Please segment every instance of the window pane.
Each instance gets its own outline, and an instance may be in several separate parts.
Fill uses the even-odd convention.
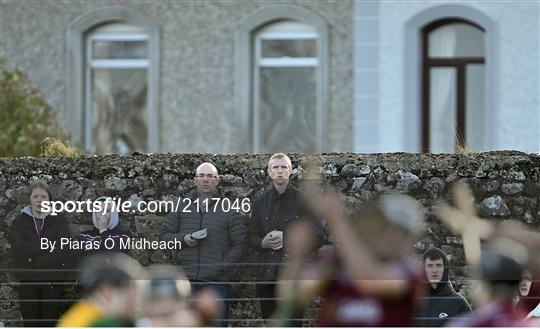
[[[261,40],[262,47],[262,51],[261,53],[263,58],[286,57],[316,57],[316,40]]]
[[[470,64],[466,66],[466,143],[469,148],[474,151],[479,151],[483,150],[484,127],[484,65],[480,64]]]
[[[92,119],[92,136],[95,152],[99,154],[119,153],[124,154],[135,151],[144,152],[148,150],[147,140],[148,130],[146,121],[147,115],[147,69],[93,69],[91,77],[92,97],[91,101]]]
[[[147,41],[109,41],[97,40],[93,42],[93,58],[96,59],[141,59],[139,58],[145,59],[148,57],[147,48]]]
[[[481,30],[471,25],[463,23],[452,23],[441,26],[428,34],[428,43],[429,47],[428,52],[429,57],[484,57],[484,32]]]
[[[315,68],[261,68],[260,73],[260,153],[284,152],[308,152],[316,150],[316,89]]]
[[[431,68],[430,74],[430,152],[436,152],[453,153],[455,148],[456,114],[456,72],[454,68]]]

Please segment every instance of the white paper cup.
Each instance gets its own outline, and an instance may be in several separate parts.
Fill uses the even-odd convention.
[[[279,231],[275,230],[274,232],[273,230],[273,235],[277,237],[278,237],[279,241],[280,241],[280,245],[278,247],[274,248],[274,250],[278,250],[282,248],[283,246],[283,231]]]

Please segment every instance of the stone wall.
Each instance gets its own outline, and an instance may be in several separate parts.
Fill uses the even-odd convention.
[[[428,210],[425,233],[415,246],[420,253],[431,245],[439,246],[450,254],[453,279],[458,289],[466,287],[467,269],[464,265],[461,241],[440,224],[431,211],[437,198],[449,199],[451,182],[465,180],[472,188],[478,212],[484,217],[499,220],[514,218],[538,228],[540,221],[540,156],[514,152],[492,152],[465,155],[396,153],[390,154],[324,154],[319,157],[321,171],[325,180],[346,195],[348,204],[355,205],[392,190],[408,193],[422,202]],[[183,191],[191,186],[195,168],[203,161],[213,162],[220,171],[222,188],[228,196],[256,198],[270,182],[266,169],[267,155],[152,154],[148,155],[86,157],[76,158],[0,158],[0,165],[0,227],[0,266],[4,269],[9,268],[10,248],[7,238],[11,222],[27,203],[25,192],[28,181],[37,178],[45,179],[51,186],[57,200],[86,200],[105,195],[121,197],[125,200],[168,200],[181,196]],[[157,238],[165,213],[142,214],[130,213],[121,215],[122,225],[134,236]],[[160,251],[137,251],[132,253],[144,266],[169,261],[167,255]],[[70,230],[75,234],[92,227],[89,213],[69,214]],[[252,318],[260,313],[254,303],[232,303],[232,318]],[[292,154],[294,171],[290,180],[296,184],[305,172],[306,155]],[[0,304],[0,318],[18,318],[18,305],[14,302]],[[252,297],[254,293],[253,286],[238,286],[233,289],[233,297]],[[15,290],[9,285],[0,285],[1,300],[16,298]],[[234,275],[235,279],[249,280],[251,275],[247,268],[239,268]],[[13,280],[3,270],[0,274],[3,283]]]

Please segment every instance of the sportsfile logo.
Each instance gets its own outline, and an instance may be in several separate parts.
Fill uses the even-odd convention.
[[[166,201],[162,200],[140,201],[134,205],[130,200],[124,200],[114,197],[103,201],[95,200],[76,201],[70,200],[65,202],[61,201],[43,201],[41,205],[44,212],[53,215],[64,212],[73,213],[92,212],[105,214],[109,210],[113,212],[126,213],[133,213],[137,212],[142,213],[158,213],[181,212],[185,213],[198,212],[241,212],[249,213],[251,205],[249,198],[238,199],[222,198],[212,198],[201,200],[197,199],[193,200],[188,198],[177,198],[176,201],[168,200]]]

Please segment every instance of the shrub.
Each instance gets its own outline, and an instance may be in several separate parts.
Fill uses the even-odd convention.
[[[49,136],[56,137],[60,137],[64,135],[63,130],[56,122],[53,110],[40,92],[36,88],[32,86],[31,81],[25,73],[18,69],[11,71],[6,69],[4,60],[0,58],[0,157],[39,156],[41,153],[41,143]]]
[[[68,140],[64,141],[57,138],[52,137],[48,137],[42,142],[41,151],[41,156],[50,157],[62,156],[71,157],[81,156],[81,151],[77,148],[71,147]]]

